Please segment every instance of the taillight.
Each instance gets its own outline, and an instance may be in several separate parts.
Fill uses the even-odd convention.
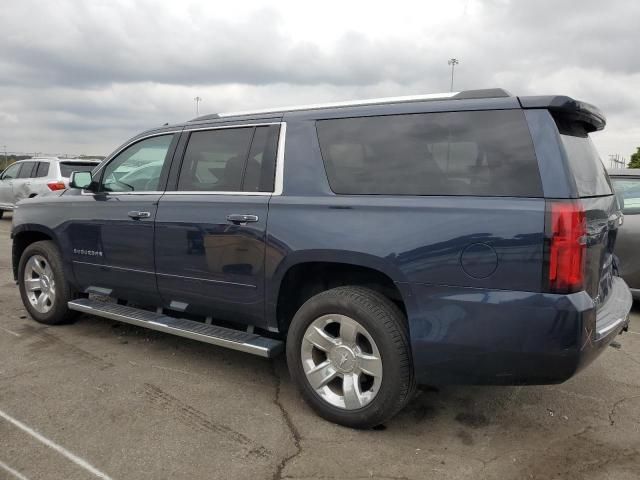
[[[571,293],[581,290],[584,285],[584,279],[586,243],[586,224],[585,213],[580,203],[573,201],[552,201],[547,203],[547,223],[546,227],[547,241],[545,255],[548,287],[548,291],[555,293]]]
[[[56,191],[65,189],[66,187],[63,181],[53,181],[47,183],[48,188],[52,191]]]

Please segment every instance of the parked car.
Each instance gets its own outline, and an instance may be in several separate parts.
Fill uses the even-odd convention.
[[[621,276],[628,284],[635,299],[640,299],[640,175],[640,169],[614,169],[609,172],[614,188],[618,192],[623,204],[624,222],[617,235],[615,254],[620,258]]]
[[[12,211],[20,200],[33,197],[54,191],[62,190],[68,188],[68,180],[72,171],[90,171],[99,164],[100,160],[70,159],[62,159],[55,157],[39,157],[26,160],[17,161],[0,174],[0,219],[6,210]]]
[[[147,131],[124,143],[93,172],[73,173],[70,189],[45,202],[36,198],[21,202],[13,223],[13,270],[25,308],[35,320],[47,324],[63,324],[83,312],[270,358],[285,349],[291,376],[310,405],[325,419],[352,427],[367,428],[388,420],[410,400],[416,384],[542,384],[563,382],[585,366],[627,326],[632,299],[626,283],[614,273],[613,252],[620,213],[607,173],[587,134],[605,127],[605,117],[596,107],[562,96],[512,96],[499,88],[429,96],[405,97],[204,116],[185,123]],[[162,163],[162,168],[138,186],[124,181],[120,172]]]

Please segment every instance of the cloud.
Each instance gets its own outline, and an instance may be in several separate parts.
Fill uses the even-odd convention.
[[[640,125],[640,98],[635,91],[640,79],[639,31],[640,3],[613,0],[608,2],[536,1],[472,0],[416,2],[400,1],[387,8],[330,0],[317,5],[283,0],[275,4],[257,1],[226,4],[195,0],[180,2],[59,0],[55,3],[33,0],[3,4],[3,27],[0,37],[0,141],[12,145],[11,149],[39,150],[105,153],[139,130],[169,121],[180,121],[193,116],[193,96],[203,96],[203,111],[220,111],[366,97],[445,91],[449,85],[448,57],[460,58],[456,73],[456,89],[502,86],[517,94],[562,93],[600,105],[609,117],[609,128],[594,137],[603,154],[619,152],[627,155],[640,143],[635,125]]]

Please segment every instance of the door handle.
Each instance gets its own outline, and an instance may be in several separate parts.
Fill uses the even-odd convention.
[[[226,217],[229,222],[236,224],[241,224],[248,223],[257,222],[259,219],[257,215],[245,214],[230,214]]]
[[[150,218],[151,214],[150,212],[140,211],[129,211],[128,214],[129,217],[136,220],[147,218]]]

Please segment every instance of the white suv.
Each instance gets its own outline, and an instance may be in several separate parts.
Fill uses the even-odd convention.
[[[101,161],[89,159],[63,159],[55,157],[44,157],[18,161],[7,168],[0,176],[0,219],[5,210],[13,210],[18,201],[59,190],[68,189],[68,180],[72,171],[91,171]]]

